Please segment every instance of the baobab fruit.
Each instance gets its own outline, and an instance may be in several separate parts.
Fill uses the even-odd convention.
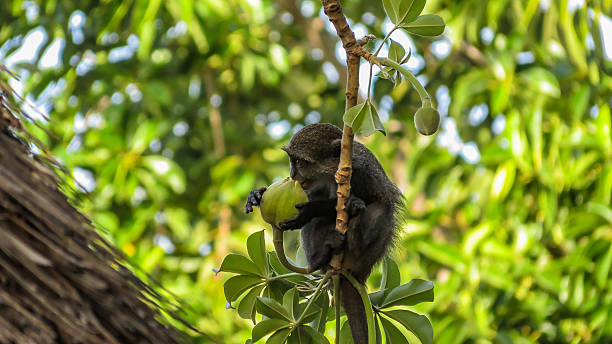
[[[276,227],[281,222],[291,218],[296,215],[298,211],[295,207],[296,204],[307,202],[308,199],[306,194],[298,182],[293,180],[289,177],[274,183],[267,188],[262,197],[260,204],[260,208],[263,219],[268,223]]]
[[[414,116],[414,120],[415,126],[418,132],[423,135],[431,135],[435,133],[438,129],[440,124],[440,116],[437,110],[430,106],[426,106],[419,109]]]

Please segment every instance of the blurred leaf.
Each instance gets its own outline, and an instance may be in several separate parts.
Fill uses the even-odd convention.
[[[442,264],[449,266],[453,268],[459,272],[464,272],[466,269],[466,260],[462,257],[460,253],[453,248],[447,245],[443,245],[439,244],[421,241],[418,245],[418,250],[431,259]]]
[[[524,83],[533,90],[552,97],[559,97],[561,93],[560,89],[559,84],[554,74],[547,70],[542,68],[536,67],[532,67],[519,74]]]
[[[184,173],[180,166],[175,162],[162,156],[153,155],[142,157],[143,165],[147,167],[161,179],[166,185],[170,186],[175,193],[181,193],[185,191],[186,182],[186,178]]]
[[[414,279],[409,282],[392,289],[388,294],[382,303],[381,307],[390,307],[399,305],[410,306],[423,302],[430,302],[434,300],[433,289],[433,282],[418,279]]]
[[[596,281],[598,286],[603,289],[608,281],[608,277],[610,270],[612,266],[612,245],[610,245],[609,248],[603,257],[601,258],[596,266]]]
[[[432,37],[440,35],[444,32],[445,24],[443,20],[440,16],[433,14],[426,14],[418,17],[413,21],[402,25],[401,28],[412,34],[416,34],[416,35]]]
[[[191,226],[189,220],[189,216],[188,212],[184,209],[180,208],[168,208],[164,211],[168,225],[172,231],[172,233],[182,240],[186,239],[191,231]]]

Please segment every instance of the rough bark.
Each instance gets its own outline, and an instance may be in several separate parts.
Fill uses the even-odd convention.
[[[0,343],[181,343],[188,339],[162,319],[160,305],[167,304],[167,300],[138,278],[123,265],[124,257],[93,230],[91,222],[74,208],[59,188],[60,182],[45,153],[33,155],[28,145],[34,139],[21,127],[20,118],[24,115],[14,103],[15,96],[8,85],[0,81]],[[8,72],[0,64],[0,74]]]
[[[349,25],[338,0],[322,0],[324,12],[333,24],[347,54],[346,110],[356,105],[358,97],[360,56],[367,59],[372,56],[362,48],[363,41],[357,41]],[[336,209],[337,213],[336,224],[336,229],[344,235],[348,228],[348,214],[346,210],[346,202],[350,196],[350,185],[352,170],[352,152],[354,136],[352,128],[345,124],[343,130],[340,159],[338,169],[335,175],[335,180],[338,185],[337,192],[338,199]],[[358,294],[351,284],[341,279],[341,300],[348,318],[354,343],[359,344],[367,343],[367,327],[364,307]],[[333,256],[330,266],[337,270],[342,270],[342,254]]]

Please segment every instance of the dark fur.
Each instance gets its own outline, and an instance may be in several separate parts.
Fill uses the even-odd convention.
[[[335,230],[336,204],[337,199],[336,192],[337,186],[334,180],[334,174],[338,168],[342,130],[330,124],[316,124],[307,126],[294,135],[287,146],[283,148],[290,157],[291,178],[305,184],[309,202],[298,205],[299,213],[295,217],[280,224],[282,230],[301,229],[302,244],[310,269],[325,269],[334,253],[344,250],[343,268],[350,272],[362,285],[369,275],[374,265],[386,255],[393,243],[397,233],[398,217],[403,205],[401,192],[388,178],[379,162],[369,149],[356,141],[353,147],[351,190],[351,196],[347,204],[349,215],[349,227],[346,238]],[[363,308],[359,295],[349,282],[343,279],[341,283],[342,302],[349,319],[355,343],[367,342],[367,330]],[[252,206],[258,204],[265,189],[253,190],[247,201],[246,212],[252,211]]]

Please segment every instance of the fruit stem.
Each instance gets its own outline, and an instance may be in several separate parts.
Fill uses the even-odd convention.
[[[377,58],[377,60],[383,65],[392,67],[402,74],[407,80],[411,83],[418,93],[421,99],[422,103],[422,107],[432,107],[431,98],[429,94],[414,75],[409,71],[396,62],[388,58]]]
[[[273,229],[273,243],[278,257],[280,262],[288,269],[294,272],[305,274],[311,273],[309,268],[298,267],[289,262],[285,254],[284,250],[283,235],[283,231],[275,225],[272,225]]]

